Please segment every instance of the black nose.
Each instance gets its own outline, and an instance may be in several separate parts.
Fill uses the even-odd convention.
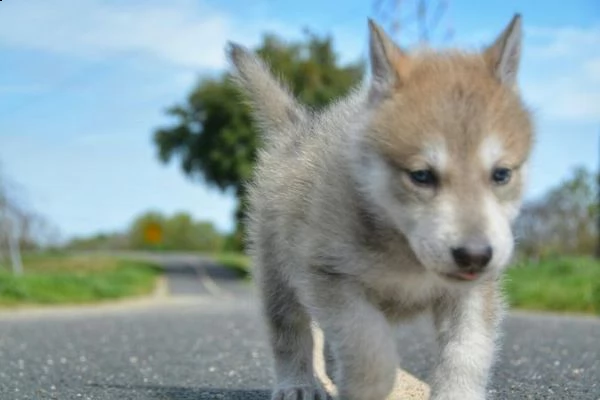
[[[472,272],[477,272],[483,269],[491,260],[493,253],[491,246],[484,244],[474,244],[452,249],[452,254],[456,263],[459,268],[468,270]]]

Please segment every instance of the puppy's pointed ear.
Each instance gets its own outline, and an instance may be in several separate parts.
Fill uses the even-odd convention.
[[[375,23],[372,19],[369,19],[369,48],[372,79],[371,88],[371,96],[379,97],[384,96],[393,89],[399,86],[408,74],[410,66],[410,61],[408,55],[396,45],[380,26]]]
[[[520,60],[522,35],[521,28],[521,18],[520,14],[515,14],[512,20],[491,46],[485,49],[484,54],[484,58],[495,77],[502,83],[510,87],[516,86]]]

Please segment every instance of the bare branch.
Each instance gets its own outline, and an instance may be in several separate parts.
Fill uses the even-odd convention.
[[[412,31],[411,26],[415,28],[415,33],[417,37],[416,41],[422,44],[430,43],[434,37],[434,31],[440,26],[443,19],[449,8],[449,0],[412,0],[412,2],[405,0],[374,0],[373,7],[374,12],[382,22],[383,25],[388,25],[391,35],[398,35],[401,31],[403,39],[407,39],[409,35]],[[440,39],[443,41],[449,41],[453,37],[454,31],[452,27],[449,27],[442,32]]]

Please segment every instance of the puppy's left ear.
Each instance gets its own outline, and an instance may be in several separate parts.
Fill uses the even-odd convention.
[[[512,87],[516,86],[518,72],[520,61],[522,35],[521,28],[521,15],[516,13],[509,24],[492,45],[485,49],[483,56],[495,77],[503,84]]]

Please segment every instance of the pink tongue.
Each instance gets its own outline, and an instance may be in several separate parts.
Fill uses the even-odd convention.
[[[457,275],[464,279],[469,280],[474,280],[477,276],[475,273],[459,272],[458,271]]]

